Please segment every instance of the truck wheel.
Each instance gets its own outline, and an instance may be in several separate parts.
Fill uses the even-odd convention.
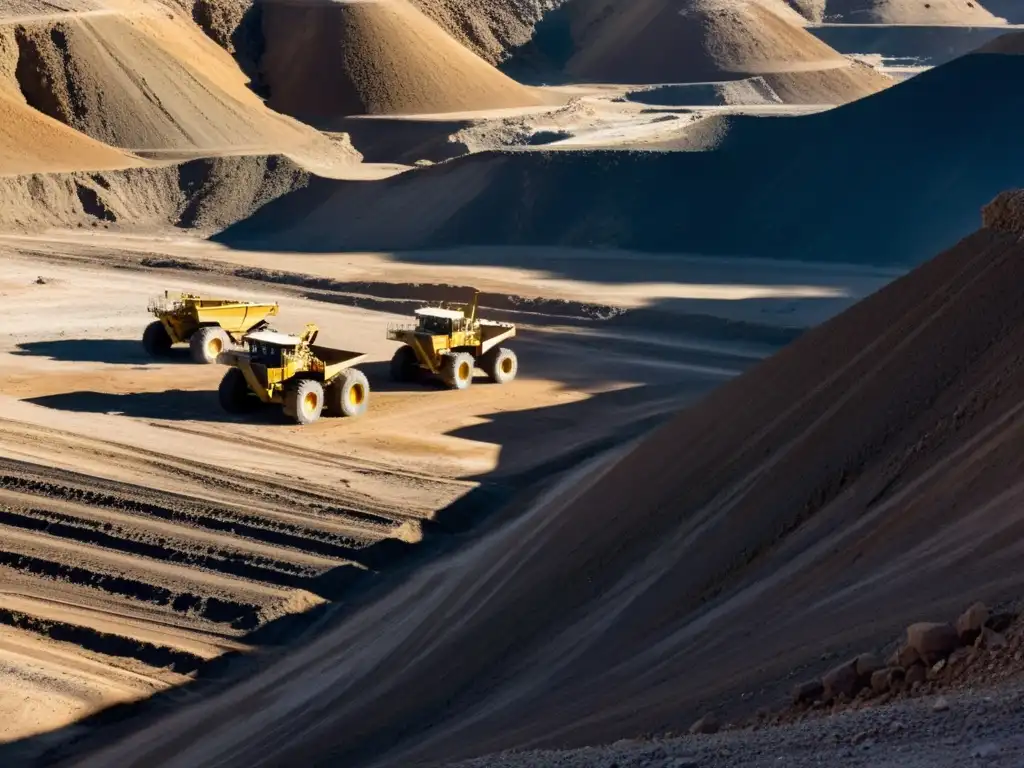
[[[229,338],[226,332],[218,326],[204,326],[195,331],[190,340],[190,353],[194,362],[207,364],[215,363],[219,353],[229,346]]]
[[[218,390],[218,395],[221,406],[227,413],[238,414],[250,413],[260,405],[260,401],[249,388],[244,375],[240,369],[232,367],[228,369],[221,381]]]
[[[414,380],[418,363],[417,357],[414,349],[407,345],[403,345],[396,350],[390,362],[390,374],[393,381],[398,382],[408,382]]]
[[[171,348],[172,342],[162,322],[158,320],[152,322],[145,328],[142,339],[143,346],[145,350],[150,356],[157,357],[162,357],[167,355]]]
[[[449,387],[460,390],[467,389],[472,383],[475,364],[473,357],[467,353],[452,353],[444,355],[441,374],[444,381]]]
[[[491,380],[498,384],[505,384],[512,381],[516,377],[518,370],[518,358],[512,349],[504,347],[499,347],[488,352],[483,361],[483,369]]]
[[[327,392],[329,410],[336,416],[355,417],[364,414],[368,408],[370,393],[370,387],[366,375],[358,369],[345,369],[329,386]]]
[[[287,405],[286,411],[297,423],[305,425],[317,421],[321,415],[324,404],[324,390],[322,385],[314,379],[302,379],[294,387],[290,388],[286,394],[290,401]]]

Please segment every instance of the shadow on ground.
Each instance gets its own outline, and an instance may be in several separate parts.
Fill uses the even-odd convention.
[[[236,422],[268,424],[287,423],[280,407],[269,405],[243,417],[228,414],[220,407],[216,391],[167,390],[159,392],[129,393],[108,393],[92,391],[70,392],[25,399],[30,403],[59,410],[87,413],[101,413],[141,418],[180,421]]]
[[[153,365],[170,362],[181,363],[190,362],[188,347],[176,347],[171,349],[165,358],[156,359],[147,354],[139,341],[120,339],[59,339],[55,340],[22,343],[18,345],[15,354],[45,357],[58,361],[75,362],[103,363],[125,365]]]
[[[366,570],[342,564],[302,586],[333,601],[302,614],[285,615],[254,630],[244,639],[259,649],[255,654],[228,653],[199,667],[191,684],[159,693],[139,703],[114,706],[63,729],[0,746],[0,764],[31,768],[53,765],[104,746],[182,706],[193,704],[260,670],[281,654],[308,642],[408,580],[416,578],[421,567],[512,520],[564,474],[597,455],[635,440],[720,384],[730,376],[693,372],[686,362],[694,352],[686,348],[660,352],[660,362],[669,364],[637,368],[638,385],[602,392],[571,402],[518,411],[497,411],[483,417],[481,423],[453,430],[448,435],[502,446],[495,469],[472,479],[479,485],[422,523],[423,539],[415,544],[388,538],[352,555]],[[49,407],[96,412],[116,411],[147,418],[229,420],[219,409],[215,392],[174,391],[133,395],[115,395],[87,392],[37,398],[31,401]],[[560,345],[580,342],[575,334],[552,332],[527,341],[521,360],[563,382],[586,380],[593,387],[607,386],[624,362],[610,363],[612,357],[646,354],[625,343],[614,355],[573,355],[573,366],[559,353]],[[387,380],[387,361],[365,366],[372,382]],[[756,356],[737,361],[740,368],[756,364]],[[754,344],[766,341],[755,336]]]

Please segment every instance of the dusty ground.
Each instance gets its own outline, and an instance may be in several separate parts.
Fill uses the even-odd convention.
[[[237,254],[190,239],[168,240],[54,235],[49,239],[5,239],[1,297],[6,307],[0,381],[0,439],[5,446],[0,485],[4,540],[0,561],[6,587],[0,595],[0,646],[8,712],[0,738],[6,741],[55,729],[113,703],[137,699],[189,680],[207,661],[229,651],[246,651],[274,620],[340,598],[358,588],[360,574],[387,570],[445,519],[436,514],[483,483],[511,488],[590,445],[631,433],[756,362],[786,338],[764,329],[805,324],[854,300],[891,275],[806,271],[801,286],[776,285],[798,275],[798,265],[763,266],[759,285],[710,282],[712,265],[688,265],[696,280],[689,286],[668,281],[630,286],[601,285],[596,258],[593,283],[539,279],[543,272],[503,268],[431,270],[365,253],[332,260],[295,256],[286,272],[268,270],[281,259]],[[359,420],[325,420],[310,428],[291,427],[270,413],[249,424],[225,417],[214,400],[221,369],[179,361],[152,363],[138,345],[148,297],[165,289],[239,292],[282,299],[281,329],[294,330],[310,319],[321,325],[325,342],[367,351],[373,361],[365,366],[376,389],[369,416]],[[499,312],[522,323],[523,377],[502,390],[482,384],[465,393],[394,387],[382,374],[393,347],[381,329],[423,300],[415,286],[429,271],[454,285],[476,284],[494,297],[523,296],[537,302],[527,313]],[[725,337],[698,328],[688,333],[622,315],[603,325],[587,317],[647,306],[666,290],[714,304],[711,314],[757,324]],[[781,300],[798,309],[774,318],[754,306]],[[208,272],[174,270],[185,260]],[[678,278],[687,266],[662,264]],[[170,269],[139,269],[161,261]]]

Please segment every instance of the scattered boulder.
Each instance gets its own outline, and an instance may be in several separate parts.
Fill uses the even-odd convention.
[[[922,661],[920,656],[916,649],[908,644],[904,643],[893,653],[888,662],[889,667],[899,667],[906,669]]]
[[[904,670],[899,667],[889,667],[889,668],[878,670],[871,675],[870,684],[872,691],[878,694],[882,694],[891,690],[895,682],[904,678]]]
[[[858,677],[863,684],[869,684],[872,675],[877,671],[884,669],[886,667],[882,662],[875,654],[869,653],[859,655],[855,660],[855,667]]]
[[[966,646],[973,644],[990,618],[990,610],[982,603],[976,602],[964,611],[957,620],[955,627],[961,643]]]
[[[693,723],[689,729],[689,734],[712,734],[720,731],[720,725],[716,716],[712,713],[708,713]]]
[[[860,688],[860,679],[857,672],[857,659],[852,659],[834,668],[825,674],[822,680],[825,698],[830,699],[844,696],[848,699],[852,699]]]
[[[915,664],[905,671],[905,680],[907,685],[912,686],[915,684],[920,684],[925,682],[927,678],[927,672],[925,667],[921,664]]]
[[[971,649],[963,647],[965,648],[959,648],[950,655],[946,661],[946,665],[951,668],[963,665],[966,662],[971,658]]]
[[[943,712],[949,710],[949,703],[945,698],[940,696],[933,702],[932,706],[932,710],[936,712]]]
[[[818,679],[814,679],[798,684],[794,686],[792,696],[794,704],[807,703],[811,703],[822,698],[824,693],[824,687],[822,681]]]
[[[931,666],[941,659],[946,658],[959,647],[960,641],[956,629],[949,623],[920,622],[909,626],[907,630],[907,645],[914,649],[926,665]]]

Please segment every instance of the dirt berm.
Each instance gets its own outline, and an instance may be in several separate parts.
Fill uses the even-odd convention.
[[[271,156],[235,156],[201,159],[167,166],[100,172],[82,172],[0,176],[0,225],[5,231],[36,230],[52,227],[117,226],[130,230],[150,231],[174,226],[210,233],[251,215],[265,204],[308,183],[309,173],[287,158]]]
[[[319,133],[293,119],[270,111],[248,87],[246,77],[228,54],[200,32],[199,28],[168,6],[149,0],[139,0],[133,7],[98,10],[91,15],[60,14],[19,17],[7,21],[0,34],[13,40],[14,67],[0,69],[8,77],[4,87],[22,95],[29,106],[99,141],[159,160],[173,153],[194,155],[247,152],[307,154],[316,159],[331,154],[331,144]]]
[[[929,25],[988,25],[1001,23],[1002,19],[987,10],[988,0],[930,0],[926,3],[915,0],[790,0],[792,5],[814,23],[886,24]]]
[[[561,488],[479,542],[436,564],[308,646],[291,652],[261,674],[75,763],[80,766],[411,765],[469,757],[507,748],[582,745],[664,730],[681,731],[712,706],[725,718],[776,700],[791,688],[794,668],[811,677],[829,664],[821,655],[888,642],[907,622],[955,613],[974,600],[999,601],[1024,589],[1024,492],[1019,445],[1024,436],[1024,317],[1024,248],[1017,233],[987,229],[977,232],[723,386],[619,457],[565,479]]]
[[[349,115],[431,113],[530,106],[546,103],[540,94],[507,77],[445,32],[438,24],[406,0],[360,0],[356,2],[322,2],[318,0],[271,0],[260,4],[265,47],[260,65],[271,108],[309,121]]]
[[[225,231],[216,239],[235,246],[291,250],[383,250],[474,245],[527,245],[606,246],[652,251],[742,255],[881,264],[916,264],[974,229],[977,210],[1002,189],[1024,184],[1024,148],[1017,129],[1024,121],[1024,92],[1000,85],[1024,78],[1024,56],[975,54],[954,61],[866,99],[822,113],[792,118],[737,117],[725,119],[713,152],[535,151],[479,154],[369,184],[320,181],[259,211],[255,217]]]

